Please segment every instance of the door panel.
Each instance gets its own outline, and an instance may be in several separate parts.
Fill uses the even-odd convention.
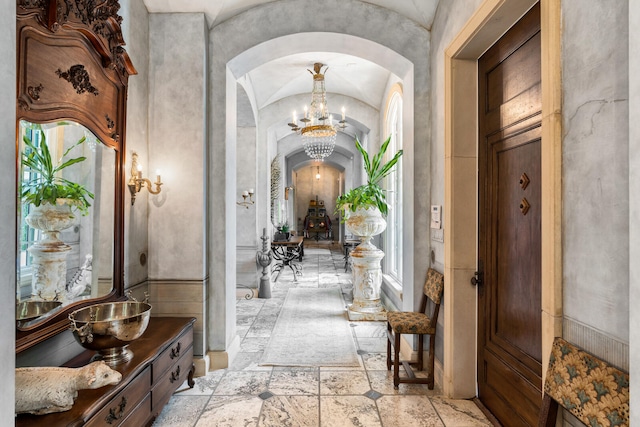
[[[478,265],[483,267],[484,280],[479,289],[478,376],[480,401],[506,426],[536,425],[541,399],[541,187],[541,153],[540,149],[541,131],[540,48],[539,6],[537,5],[479,59],[479,256]]]

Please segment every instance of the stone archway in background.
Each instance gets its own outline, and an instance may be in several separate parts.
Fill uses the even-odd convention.
[[[236,133],[235,113],[238,78],[270,57],[289,55],[298,51],[308,51],[308,46],[362,56],[388,69],[401,78],[405,89],[404,111],[405,151],[413,154],[413,162],[405,161],[407,188],[419,188],[421,197],[429,198],[428,186],[430,151],[426,144],[416,147],[413,141],[428,141],[430,124],[424,120],[414,120],[414,111],[428,111],[429,99],[429,71],[428,57],[421,52],[411,48],[416,42],[429,47],[429,32],[412,21],[397,14],[359,2],[345,1],[341,6],[343,19],[323,8],[318,13],[327,14],[326,18],[303,15],[297,21],[290,20],[287,5],[279,2],[270,3],[256,10],[249,10],[213,28],[209,35],[209,108],[208,123],[209,143],[207,159],[208,169],[217,173],[210,174],[207,184],[207,215],[209,219],[207,236],[208,272],[217,279],[209,282],[207,309],[208,315],[206,321],[208,354],[214,366],[226,365],[240,349],[235,329],[235,202],[236,186],[235,170],[226,167],[236,163]],[[429,250],[428,230],[413,227],[414,222],[427,222],[429,212],[414,210],[413,194],[408,199],[407,214],[405,218],[407,239],[406,256],[403,267],[408,272],[404,277],[414,292],[406,292],[403,302],[404,308],[412,310],[423,285],[415,283],[414,270],[425,270],[429,261],[416,255]],[[274,153],[278,138],[274,133],[264,131],[260,113],[257,135],[258,157],[268,159]],[[389,25],[405,28],[400,37],[374,30]],[[265,209],[268,194],[265,190],[262,196],[257,192],[257,208]],[[267,12],[275,21],[268,23],[256,17]],[[290,110],[278,114],[268,124],[289,116]],[[267,166],[258,165],[258,177],[266,176]],[[414,177],[414,163],[422,165],[420,174]],[[265,22],[264,26],[257,28],[254,22]],[[308,29],[308,33],[297,33],[300,28]]]

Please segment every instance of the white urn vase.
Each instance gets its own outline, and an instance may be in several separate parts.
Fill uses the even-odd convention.
[[[38,206],[32,206],[30,212],[25,219],[28,225],[42,231],[44,235],[42,239],[27,249],[32,256],[32,296],[36,299],[48,301],[66,301],[66,257],[71,248],[59,238],[59,232],[70,227],[77,221],[66,199],[58,199],[58,203],[52,204],[45,202]]]
[[[350,212],[345,224],[348,231],[352,234],[361,237],[362,242],[369,242],[373,236],[375,236],[383,232],[386,228],[386,221],[377,207],[372,206],[367,208],[361,207],[357,208],[355,212]]]
[[[377,207],[364,208],[360,207],[354,212],[350,212],[345,224],[347,231],[359,237],[361,242],[350,254],[353,278],[353,303],[349,307],[348,314],[350,320],[386,321],[386,311],[380,301],[380,291],[382,280],[382,273],[380,263],[384,256],[384,252],[371,243],[372,237],[382,233],[386,228],[386,221]]]

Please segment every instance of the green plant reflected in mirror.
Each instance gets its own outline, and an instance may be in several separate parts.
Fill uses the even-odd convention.
[[[38,312],[39,316],[19,321],[18,328],[31,328],[65,306],[78,301],[102,297],[109,294],[113,288],[114,229],[113,207],[116,158],[115,151],[102,143],[86,128],[70,121],[41,124],[20,121],[19,134],[18,219],[18,246],[16,304],[44,302],[56,302],[61,304],[39,304],[54,307],[51,311]]]

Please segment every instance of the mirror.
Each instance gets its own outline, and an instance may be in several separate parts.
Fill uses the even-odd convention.
[[[98,2],[89,7],[84,3],[56,0],[16,0],[16,61],[17,81],[16,114],[16,154],[17,202],[16,319],[16,354],[69,329],[68,313],[92,304],[124,299],[124,178],[127,81],[136,71],[124,47],[118,1]],[[49,197],[54,187],[57,196],[59,191],[67,198],[76,199],[76,207],[69,213],[67,203],[58,204],[53,197],[55,227],[48,225],[34,205]],[[47,174],[59,186],[38,187],[38,180]],[[35,157],[36,151],[45,156],[44,147],[51,161]],[[78,194],[91,206],[78,206]],[[50,174],[40,167],[44,164],[50,168]]]
[[[115,150],[101,143],[92,132],[75,122],[67,121],[39,124],[21,120],[19,128],[20,156],[18,180],[18,252],[16,296],[18,329],[33,327],[74,302],[107,296],[113,289],[114,243],[114,222],[113,218],[115,171],[116,161]]]

